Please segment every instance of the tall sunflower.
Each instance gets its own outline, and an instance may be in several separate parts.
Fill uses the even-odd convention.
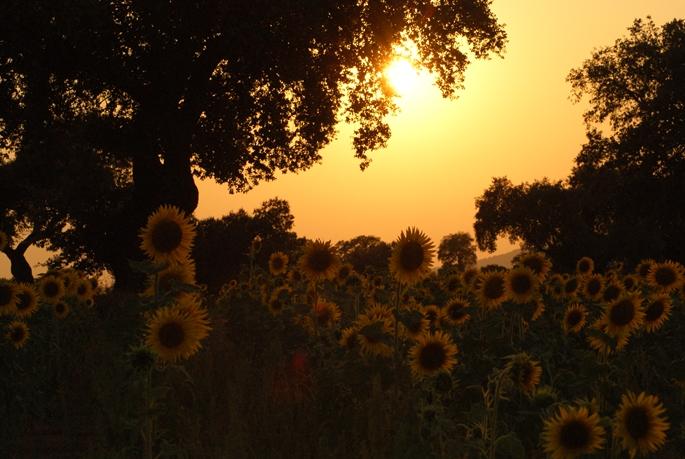
[[[655,452],[663,446],[666,440],[666,432],[670,426],[665,416],[665,409],[657,397],[653,395],[648,395],[643,392],[638,395],[630,392],[622,395],[621,402],[614,419],[614,435],[621,440],[623,450],[627,450],[632,458],[638,455],[647,455]]]
[[[33,315],[38,309],[38,296],[35,290],[31,284],[21,283],[16,286],[16,291],[17,301],[15,307],[15,315],[24,318]]]
[[[586,407],[575,408],[562,406],[556,415],[544,421],[544,430],[542,436],[545,452],[551,455],[552,459],[572,459],[584,454],[590,454],[603,448],[606,431],[601,425],[598,413],[590,413]]]
[[[620,284],[615,280],[608,280],[602,293],[601,300],[605,303],[610,303],[616,300],[624,293],[624,289],[622,284]]]
[[[506,279],[506,273],[499,271],[490,271],[481,274],[481,282],[476,294],[482,307],[490,310],[495,309],[508,299],[509,295]]]
[[[664,292],[669,292],[678,288],[683,284],[683,269],[681,265],[671,261],[667,261],[662,263],[654,263],[649,272],[646,280],[649,285],[654,288]]]
[[[58,277],[52,274],[48,274],[41,278],[38,284],[38,291],[40,300],[45,303],[50,304],[56,304],[65,295],[66,291],[62,280]]]
[[[651,259],[642,259],[637,265],[635,269],[635,274],[639,276],[643,281],[646,281],[650,271],[652,267],[656,262],[655,260]]]
[[[275,289],[272,293],[268,303],[268,309],[272,315],[277,315],[281,313],[285,307],[290,304],[292,296],[292,289],[288,286],[284,285]]]
[[[672,309],[672,301],[670,295],[663,293],[650,296],[645,303],[644,326],[645,330],[649,332],[653,332],[659,329],[669,317]]]
[[[539,280],[532,270],[526,267],[521,266],[513,268],[509,271],[506,277],[506,287],[510,294],[510,298],[517,304],[524,304],[532,300],[538,290]]]
[[[149,276],[147,280],[147,287],[143,294],[144,296],[152,298],[156,295],[160,297],[171,295],[173,292],[173,297],[178,300],[189,296],[193,294],[179,287],[184,285],[189,286],[195,285],[195,280],[196,270],[194,262],[190,258],[186,258],[179,262],[170,264],[157,273]]]
[[[341,261],[328,241],[324,242],[320,240],[315,241],[311,241],[306,245],[303,253],[299,260],[299,266],[301,270],[310,280],[315,281],[334,278]]]
[[[173,263],[180,263],[189,257],[195,233],[195,228],[188,217],[177,207],[169,205],[162,205],[148,217],[147,223],[140,233],[141,242],[140,247],[150,259],[159,262],[167,261]]]
[[[641,307],[642,300],[639,294],[625,294],[618,299],[606,306],[604,317],[606,318],[607,330],[607,334],[614,337],[621,335],[629,335],[642,324],[644,313]]]
[[[531,269],[540,280],[543,280],[551,270],[552,264],[550,260],[541,252],[529,252],[520,254],[517,260],[516,264]]]
[[[565,312],[562,326],[565,334],[574,333],[579,333],[585,324],[587,316],[587,310],[582,304],[575,303],[567,307]]]
[[[13,321],[8,324],[6,329],[5,338],[17,349],[23,347],[26,343],[28,339],[30,334],[29,329],[25,322],[21,321]]]
[[[583,279],[581,290],[582,294],[585,298],[593,301],[597,301],[601,298],[603,291],[604,284],[603,277],[599,274],[591,274]]]
[[[8,282],[0,280],[0,315],[7,315],[12,314],[16,311],[17,295],[17,290],[15,284]]]
[[[286,273],[289,259],[285,253],[279,251],[271,254],[269,260],[269,270],[271,274],[275,276],[280,275]]]
[[[53,304],[53,314],[57,319],[62,320],[66,318],[70,314],[71,310],[69,304],[64,301],[60,300]]]
[[[443,309],[443,316],[450,325],[460,325],[470,319],[470,316],[467,312],[469,305],[470,307],[469,301],[462,297],[454,297],[446,303]]]
[[[431,377],[436,375],[441,372],[448,372],[456,365],[457,361],[455,357],[458,351],[457,347],[452,341],[448,334],[438,331],[433,334],[424,334],[419,337],[413,347],[409,350],[410,364],[411,371],[415,378],[420,379],[424,377]]]
[[[408,285],[412,285],[422,280],[430,274],[433,261],[433,257],[435,252],[433,243],[427,235],[415,228],[410,227],[399,236],[393,248],[389,263],[389,268],[392,275],[400,282]]]
[[[164,307],[156,310],[147,323],[146,343],[149,348],[155,352],[162,361],[169,362],[174,362],[180,359],[187,359],[198,351],[201,346],[200,341],[208,335],[210,328],[208,322],[197,316],[185,313],[173,307]]]
[[[331,328],[340,321],[341,314],[341,310],[336,304],[328,301],[319,300],[313,307],[313,316],[318,327]]]
[[[389,320],[376,319],[372,319],[362,313],[355,322],[355,327],[357,331],[357,340],[360,346],[361,355],[370,356],[388,357],[392,355],[393,349],[389,344],[390,340],[391,327]]]
[[[576,271],[578,275],[582,276],[586,276],[592,274],[594,270],[594,261],[589,257],[586,256],[579,259],[576,264]]]
[[[468,268],[462,273],[461,278],[462,282],[467,288],[472,289],[474,288],[474,284],[476,280],[479,276],[480,272],[477,268]]]
[[[526,353],[521,353],[509,357],[509,361],[505,368],[512,381],[521,392],[531,395],[539,383],[542,373],[542,369],[538,361],[534,360]]]
[[[91,281],[86,278],[80,278],[75,282],[74,289],[74,294],[79,302],[85,303],[93,299],[94,293]]]

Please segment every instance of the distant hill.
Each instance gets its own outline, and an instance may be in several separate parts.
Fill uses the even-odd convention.
[[[512,251],[502,254],[484,258],[478,259],[476,265],[478,267],[486,266],[491,264],[503,266],[508,268],[512,266],[512,262],[513,258],[521,252],[520,248]]]

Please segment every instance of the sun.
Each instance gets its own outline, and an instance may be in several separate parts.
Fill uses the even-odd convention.
[[[385,69],[384,74],[388,82],[397,95],[403,95],[408,94],[416,89],[419,78],[419,74],[415,67],[405,58],[396,58],[388,64],[388,65]]]

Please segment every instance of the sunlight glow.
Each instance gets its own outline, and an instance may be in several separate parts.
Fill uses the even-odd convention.
[[[418,72],[410,62],[403,58],[395,58],[386,68],[384,73],[388,82],[395,92],[400,96],[409,94],[416,89],[419,78]]]

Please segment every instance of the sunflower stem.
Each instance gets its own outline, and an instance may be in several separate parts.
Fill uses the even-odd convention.
[[[152,374],[153,370],[152,368],[147,371],[145,382],[145,425],[143,434],[144,450],[144,455],[145,459],[153,459],[154,419],[152,415],[153,404],[152,395]]]
[[[402,283],[398,280],[397,285],[394,308],[394,371],[395,375],[394,394],[394,405],[395,417],[397,417],[399,398],[399,347],[398,332],[399,316],[399,305],[402,286]]]
[[[503,376],[507,372],[501,372],[496,376],[495,383],[495,390],[493,404],[493,408],[492,419],[490,429],[490,442],[488,454],[488,459],[495,459],[496,455],[495,447],[497,436],[497,431],[498,413],[499,403],[501,395],[501,384]]]

